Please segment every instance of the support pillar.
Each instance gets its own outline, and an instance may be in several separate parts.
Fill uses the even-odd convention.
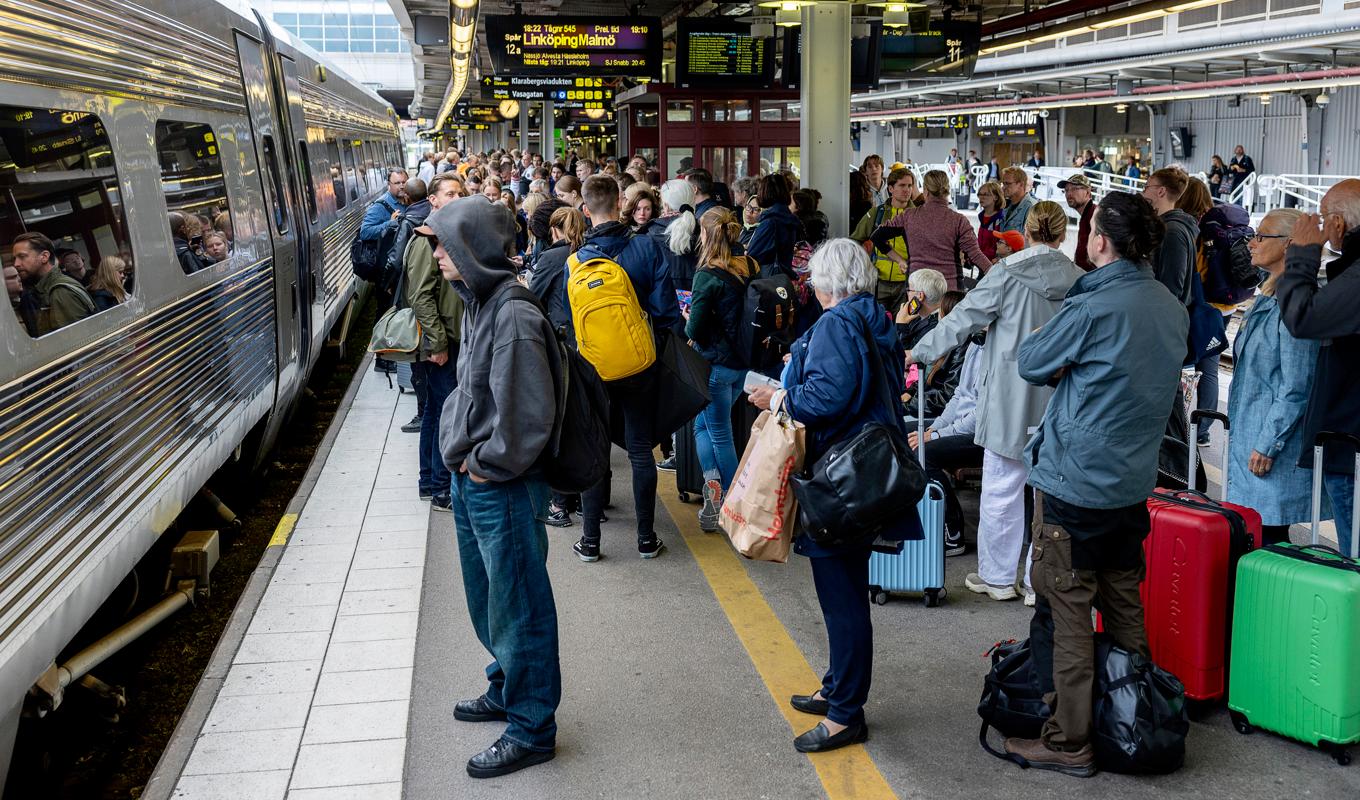
[[[557,157],[555,150],[555,130],[554,105],[552,101],[544,101],[542,112],[542,154],[547,165],[551,168],[551,164]]]
[[[849,197],[848,160],[850,156],[850,80],[851,3],[845,2],[824,2],[802,7],[803,52],[817,57],[803,57],[801,67],[800,160],[802,186],[817,189],[822,195],[820,207],[830,221],[829,235],[835,238],[848,236]]]
[[[530,146],[529,124],[530,122],[530,104],[527,102],[521,102],[518,124],[519,128],[519,148],[522,153],[528,151]]]

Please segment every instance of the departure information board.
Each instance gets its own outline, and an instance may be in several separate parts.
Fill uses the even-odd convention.
[[[721,86],[727,88],[768,88],[773,84],[774,68],[774,37],[758,37],[751,34],[749,24],[738,20],[707,18],[681,18],[677,24],[676,86],[681,87]]]
[[[879,45],[881,38],[881,23],[874,21],[868,24],[868,35],[856,36],[852,31],[851,46],[851,90],[874,89],[878,83],[879,59]],[[783,57],[780,83],[786,88],[797,89],[801,87],[801,68],[802,50],[801,27],[784,27]]]
[[[653,17],[598,17],[490,15],[482,17],[495,73],[501,75],[626,76],[659,79],[661,70],[662,30],[661,19]]]
[[[558,107],[570,109],[613,109],[614,81],[600,77],[577,78],[558,76],[497,76],[485,75],[480,80],[482,99],[496,101],[513,100],[524,102],[553,101]]]
[[[977,21],[946,21],[938,20],[921,27],[884,29],[880,46],[880,77],[884,79],[945,78],[967,79],[972,76],[978,55],[981,37],[981,23]]]

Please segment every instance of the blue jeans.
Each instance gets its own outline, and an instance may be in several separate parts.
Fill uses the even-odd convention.
[[[451,475],[443,460],[439,445],[439,427],[444,403],[456,386],[457,346],[450,347],[450,359],[443,367],[427,361],[417,362],[412,365],[414,384],[416,376],[420,376],[425,388],[425,404],[421,419],[421,429],[419,435],[419,489],[423,492],[443,494],[449,491]]]
[[[452,506],[468,610],[477,637],[494,658],[485,670],[489,685],[485,694],[491,706],[506,710],[508,722],[504,737],[530,750],[549,751],[555,747],[555,711],[562,699],[557,615],[547,568],[548,541],[542,519],[547,513],[548,487],[539,476],[526,477],[503,483],[476,483],[465,473],[455,473],[452,482]]]
[[[735,477],[739,456],[736,452],[732,427],[732,409],[735,398],[740,393],[746,371],[712,364],[708,386],[712,400],[695,419],[694,428],[697,455],[705,480],[720,478],[724,492],[729,488]]]
[[[1349,473],[1324,471],[1323,477],[1324,489],[1331,503],[1339,544],[1339,548],[1343,555],[1350,556],[1351,538],[1351,529],[1353,518],[1354,488],[1356,477]]]

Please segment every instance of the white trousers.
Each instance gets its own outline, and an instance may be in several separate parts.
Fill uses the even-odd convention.
[[[1028,474],[1023,461],[1007,458],[984,448],[983,468],[978,531],[978,575],[985,582],[999,586],[1013,585],[1016,581],[1017,567],[1025,538],[1024,490]],[[1024,584],[1029,587],[1029,558],[1027,553],[1024,577]]]

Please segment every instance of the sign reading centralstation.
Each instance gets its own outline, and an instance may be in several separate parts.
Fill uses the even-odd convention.
[[[660,79],[662,32],[661,19],[653,17],[600,17],[490,15],[482,17],[495,73],[502,75],[628,76]]]

